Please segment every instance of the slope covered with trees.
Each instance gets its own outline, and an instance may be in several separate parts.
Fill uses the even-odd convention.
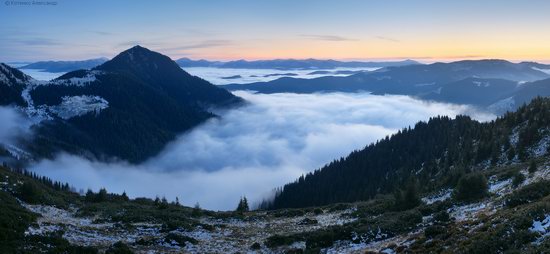
[[[50,158],[62,151],[98,159],[109,159],[114,157],[132,162],[140,162],[156,154],[179,134],[192,128],[215,115],[211,111],[215,108],[226,108],[238,105],[243,101],[226,90],[185,72],[173,61],[168,57],[139,46],[135,46],[121,53],[109,61],[91,70],[79,70],[70,72],[49,82],[36,81],[15,69],[2,65],[0,76],[0,105],[18,105],[39,124],[32,127],[35,134],[29,139],[25,140],[22,148],[38,158]]]
[[[458,116],[454,119],[445,116],[432,118],[427,122],[419,122],[412,128],[406,128],[391,136],[378,141],[358,151],[353,152],[345,158],[341,158],[278,189],[273,200],[264,202],[262,207],[274,209],[279,208],[316,206],[342,202],[351,202],[370,199],[379,194],[391,193],[399,189],[411,180],[415,180],[423,193],[447,187],[454,187],[461,176],[471,171],[474,165],[493,165],[507,163],[511,161],[526,161],[532,156],[548,152],[547,138],[550,130],[550,98],[537,98],[528,105],[523,106],[516,112],[507,114],[491,122],[481,123],[466,116]]]

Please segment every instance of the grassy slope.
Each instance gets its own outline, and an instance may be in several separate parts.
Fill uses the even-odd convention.
[[[109,194],[102,200],[90,200],[68,191],[58,190],[38,180],[0,167],[0,182],[3,182],[0,197],[2,208],[0,212],[0,252],[4,253],[41,251],[73,253],[96,253],[98,249],[75,246],[68,243],[59,233],[42,236],[25,236],[25,230],[36,221],[37,215],[24,208],[16,199],[24,200],[28,203],[48,205],[63,208],[78,207],[77,216],[95,217],[97,221],[119,223],[122,228],[131,227],[131,223],[160,223],[162,232],[169,232],[173,230],[189,230],[200,226],[208,230],[214,230],[211,225],[202,224],[200,218],[236,219],[245,221],[267,216],[276,221],[289,218],[347,209],[356,207],[355,212],[348,216],[357,217],[355,221],[347,224],[319,228],[313,231],[289,234],[281,233],[273,235],[260,244],[276,250],[289,250],[294,242],[304,241],[306,245],[305,252],[316,253],[341,241],[362,245],[363,249],[379,250],[388,247],[400,252],[425,253],[492,253],[503,251],[510,253],[542,253],[550,250],[550,242],[548,238],[542,239],[539,245],[531,244],[540,236],[529,230],[534,220],[541,220],[550,213],[550,181],[536,180],[526,172],[529,163],[517,163],[486,168],[481,171],[495,182],[501,182],[514,177],[520,171],[527,176],[527,182],[509,192],[502,195],[492,194],[482,200],[472,201],[475,203],[492,204],[496,209],[492,212],[480,213],[468,220],[453,219],[447,211],[468,204],[450,199],[430,204],[423,204],[408,210],[394,210],[394,200],[392,195],[379,196],[368,202],[341,204],[300,209],[285,209],[265,212],[235,213],[217,213],[146,199],[127,200],[119,195]],[[538,160],[539,170],[537,174],[547,172],[550,168],[550,161],[542,156]],[[166,233],[165,238],[175,238],[174,234]],[[191,242],[195,239],[177,239],[183,242]],[[139,249],[141,245],[132,245],[132,249]]]

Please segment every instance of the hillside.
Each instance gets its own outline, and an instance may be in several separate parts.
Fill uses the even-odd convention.
[[[286,77],[271,81],[246,84],[231,84],[223,87],[232,90],[250,90],[262,93],[281,93],[285,92],[300,93],[331,92],[371,92],[375,94],[395,94],[415,96],[422,99],[462,104],[469,104],[487,108],[491,105],[499,102],[503,99],[511,97],[526,87],[530,87],[537,81],[550,78],[550,74],[544,69],[536,68],[545,66],[532,63],[513,63],[502,60],[474,60],[445,63],[437,63],[426,65],[413,65],[389,67],[375,71],[359,73],[344,77],[323,77],[311,79],[302,79]],[[535,95],[531,97],[526,101],[519,101],[506,108],[499,108],[498,113],[503,113],[507,110],[514,110],[524,102],[529,101],[538,95],[544,96],[544,92],[538,93],[533,89]]]
[[[18,68],[23,69],[37,69],[48,72],[66,72],[73,71],[81,69],[90,69],[102,64],[109,60],[105,58],[99,58],[95,59],[91,59],[78,61],[43,61],[31,63]]]
[[[2,105],[18,105],[35,124],[32,128],[35,135],[22,141],[22,148],[36,158],[50,158],[59,151],[63,151],[99,159],[108,159],[114,157],[132,162],[140,162],[156,154],[179,134],[215,116],[211,111],[217,108],[227,108],[238,105],[243,101],[225,90],[197,77],[189,75],[167,57],[139,46],[136,46],[121,53],[111,60],[91,70],[81,70],[70,72],[54,80],[47,82],[37,81],[6,65],[1,65],[6,71],[0,80],[8,80],[0,85],[0,89],[9,91],[0,95]]]
[[[323,60],[315,59],[284,59],[262,60],[251,61],[243,60],[230,61],[226,62],[218,61],[194,60],[187,58],[182,58],[175,61],[182,67],[208,67],[223,68],[246,69],[274,69],[285,70],[308,69],[332,69],[340,67],[351,68],[364,68],[397,66],[414,65],[421,63],[412,60],[380,62],[352,61]]]
[[[28,106],[22,96],[22,93],[26,86],[26,83],[33,79],[20,71],[12,68],[4,63],[0,63],[0,105],[3,106],[7,105]]]
[[[472,172],[474,167],[486,167],[505,164],[514,161],[524,161],[547,154],[550,149],[550,99],[537,98],[528,105],[519,108],[517,112],[507,114],[491,122],[480,123],[465,116],[459,116],[454,119],[447,117],[435,117],[426,122],[419,122],[412,128],[406,128],[391,136],[378,141],[341,159],[336,160],[317,170],[304,176],[278,190],[274,200],[265,204],[265,208],[307,207],[334,203],[367,200],[381,194],[390,194],[413,180],[423,192],[427,192],[454,187],[461,176]]]
[[[419,170],[411,166],[409,173],[402,175],[393,191],[377,193],[364,201],[271,210],[216,212],[182,206],[178,201],[170,202],[165,199],[129,198],[124,194],[110,194],[105,189],[78,194],[67,184],[58,182],[27,172],[0,166],[0,253],[146,253],[150,252],[173,253],[425,253],[547,253],[550,249],[550,161],[547,155],[549,134],[547,125],[550,99],[537,99],[530,104],[491,123],[478,123],[465,117],[457,119],[437,118],[384,140],[362,151],[355,152],[353,157],[374,158],[367,154],[380,150],[376,155],[385,156],[396,161],[389,165],[405,165],[403,161],[411,161],[410,166],[437,157],[438,151],[444,150],[445,164],[441,159],[429,167],[425,162]],[[503,141],[503,148],[492,163],[480,155],[493,150],[481,148]],[[356,173],[363,170],[348,159],[341,159],[331,164],[350,166],[339,170],[350,174],[352,167],[357,167]],[[392,144],[406,145],[400,152],[409,151],[402,154],[392,154]],[[311,181],[311,176],[297,181],[300,186]],[[435,148],[429,148],[436,139],[443,144]],[[449,134],[449,141],[443,143],[441,133]],[[357,187],[347,177],[349,191]],[[336,191],[328,196],[338,198],[344,192]],[[308,205],[304,194],[293,192]],[[384,186],[391,178],[385,177],[380,180]],[[333,182],[338,183],[340,175],[334,174]],[[509,148],[504,150],[505,139],[510,141]],[[441,129],[431,137],[425,133]],[[458,136],[461,144],[452,144]],[[312,196],[312,201],[319,201],[318,197]]]

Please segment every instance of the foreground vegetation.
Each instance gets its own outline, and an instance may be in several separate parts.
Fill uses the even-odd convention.
[[[491,166],[460,178],[455,188],[429,194],[420,193],[415,183],[410,183],[394,194],[380,195],[366,202],[332,204],[327,206],[266,211],[248,211],[214,212],[188,207],[163,199],[129,198],[125,195],[111,194],[104,190],[79,195],[72,192],[68,186],[22,172],[17,172],[5,167],[0,167],[0,179],[2,183],[0,219],[0,253],[130,253],[143,250],[152,250],[169,253],[194,252],[223,252],[296,253],[388,251],[402,253],[540,253],[550,251],[550,238],[548,233],[534,230],[534,225],[550,215],[550,164],[544,156],[530,162]],[[51,208],[65,220],[91,220],[85,227],[75,228],[73,224],[58,223],[43,210]],[[90,238],[80,238],[79,231],[93,232]],[[525,177],[519,185],[513,183],[519,173]],[[84,244],[94,238],[104,240],[89,244]],[[465,188],[460,186],[478,186],[478,188]],[[65,218],[62,211],[73,216]],[[57,225],[54,230],[48,230],[53,225]]]

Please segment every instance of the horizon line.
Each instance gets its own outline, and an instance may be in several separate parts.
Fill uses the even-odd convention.
[[[442,63],[448,63],[462,61],[501,60],[507,61],[512,63],[531,62],[550,64],[550,59],[512,59],[493,57],[474,57],[470,58],[466,57],[462,58],[458,57],[444,57],[440,58],[436,57],[400,57],[378,58],[317,58],[313,57],[303,58],[286,58],[288,57],[280,58],[246,58],[224,59],[200,58],[181,57],[175,58],[168,56],[171,60],[176,61],[183,59],[188,59],[192,61],[200,61],[202,60],[212,62],[224,62],[224,63],[236,61],[245,61],[249,62],[258,61],[283,60],[296,60],[300,61],[307,60],[316,60],[327,61],[329,60],[345,62],[391,62],[414,61],[424,64],[429,64],[441,62]],[[95,57],[76,59],[57,59],[21,61],[22,60],[4,61],[0,61],[1,62],[11,64],[19,64],[43,62],[51,61],[55,62],[84,61],[104,58],[108,61],[115,57],[108,58],[110,57],[101,56],[99,57]],[[160,53],[162,52],[154,51]]]

